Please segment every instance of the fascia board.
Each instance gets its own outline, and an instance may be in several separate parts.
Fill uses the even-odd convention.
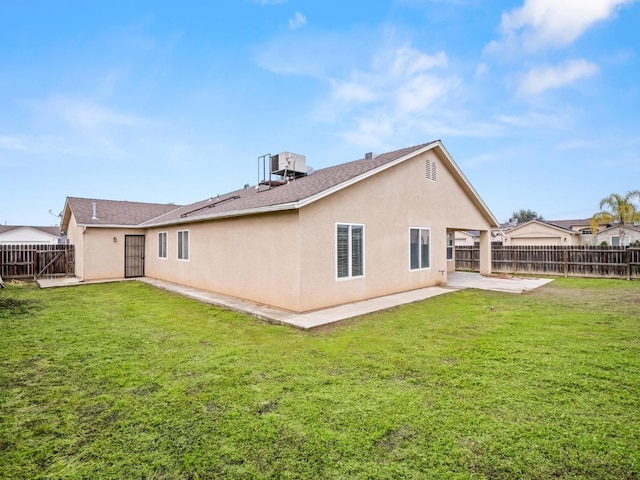
[[[139,225],[135,228],[153,228],[171,225],[175,225],[197,223],[210,220],[253,215],[274,212],[289,210],[293,210],[299,208],[296,203],[288,203],[282,204],[248,209],[231,211],[214,214],[200,216],[155,223],[147,223]]]
[[[332,187],[316,194],[296,202],[296,208],[300,208],[319,200],[372,176],[401,163],[409,159],[432,149],[441,142],[437,141],[429,144],[422,148],[378,167]]]

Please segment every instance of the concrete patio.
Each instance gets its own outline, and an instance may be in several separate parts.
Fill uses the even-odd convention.
[[[141,281],[162,289],[203,302],[250,315],[270,323],[287,325],[306,330],[338,322],[347,319],[405,304],[413,303],[461,289],[472,288],[517,294],[540,287],[552,281],[552,279],[483,276],[477,273],[463,272],[449,273],[447,285],[430,287],[380,297],[300,314],[213,292],[146,277],[131,279]],[[44,279],[37,281],[41,288],[59,287],[103,282],[83,282],[76,278],[66,278],[62,279]]]

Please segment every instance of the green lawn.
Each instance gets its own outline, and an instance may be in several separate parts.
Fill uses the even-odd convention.
[[[560,279],[534,292],[521,295],[466,290],[353,320],[309,334],[185,299],[136,281],[45,290],[9,284],[0,294],[0,479],[70,478],[155,478],[447,478],[502,479],[587,478],[638,479],[640,475],[640,282]]]

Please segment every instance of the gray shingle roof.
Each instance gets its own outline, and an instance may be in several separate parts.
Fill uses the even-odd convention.
[[[439,145],[444,155],[449,158],[440,140],[426,143],[385,153],[370,159],[362,159],[318,170],[310,175],[293,180],[281,186],[271,187],[264,185],[238,190],[190,204],[185,206],[68,197],[62,224],[63,229],[67,227],[69,220],[69,209],[74,213],[77,223],[81,225],[147,227],[200,221],[228,216],[237,216],[272,211],[297,208],[362,179],[392,164],[433,147]],[[451,159],[454,169],[468,194],[474,198],[474,202],[483,212],[492,225],[497,225],[495,218]],[[97,219],[93,219],[93,203],[95,203]]]
[[[368,172],[426,147],[437,142],[430,142],[382,154],[368,160],[362,159],[322,169],[316,170],[313,174],[293,180],[284,185],[271,188],[264,186],[242,189],[187,205],[145,222],[144,226],[158,225],[177,222],[195,221],[213,217],[227,213],[240,215],[244,212],[279,206],[284,206],[307,199],[353,179]]]
[[[71,197],[67,197],[67,203],[74,215],[77,223],[81,225],[105,225],[136,226],[144,222],[176,209],[180,207],[178,205],[135,202]],[[96,215],[97,219],[93,219],[93,206],[94,202],[96,206]]]

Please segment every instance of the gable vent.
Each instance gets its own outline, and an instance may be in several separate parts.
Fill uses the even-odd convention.
[[[425,177],[427,180],[436,181],[436,165],[435,161],[432,161],[428,159],[426,160],[425,161]]]

